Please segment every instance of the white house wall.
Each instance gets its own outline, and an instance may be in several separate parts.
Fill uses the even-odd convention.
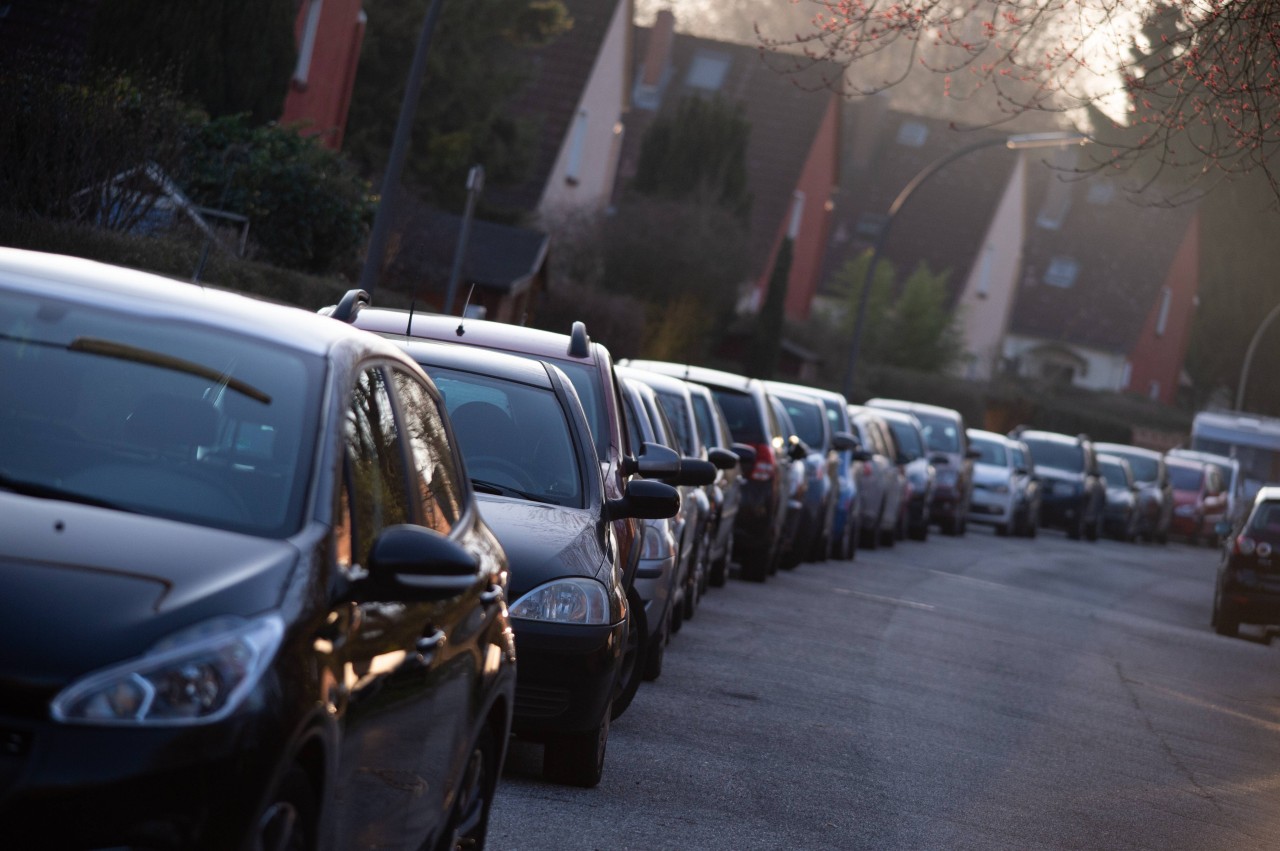
[[[1002,354],[1002,344],[1014,302],[1021,264],[1026,220],[1025,208],[1026,158],[1020,154],[1000,199],[957,304],[959,326],[965,353],[957,367],[964,378],[988,381],[998,372]]]
[[[630,25],[631,2],[619,2],[596,57],[586,86],[570,122],[538,207],[539,214],[543,216],[574,209],[603,208],[611,197],[621,146],[621,122],[626,93],[629,87],[627,42]]]
[[[1044,378],[1038,369],[1041,359],[1040,351],[1053,350],[1068,351],[1083,364],[1083,369],[1077,370],[1072,382],[1075,386],[1093,390],[1118,392],[1126,389],[1129,379],[1129,367],[1125,355],[1049,340],[1018,335],[1007,335],[1004,341],[1003,351],[1005,357],[1018,364],[1018,374],[1030,378]]]

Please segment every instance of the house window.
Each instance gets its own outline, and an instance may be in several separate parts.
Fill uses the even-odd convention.
[[[918,148],[923,146],[928,136],[928,129],[922,122],[908,121],[899,126],[897,137],[897,143],[904,146]]]
[[[579,110],[575,119],[570,138],[570,143],[567,160],[565,182],[574,187],[579,183],[581,163],[584,149],[588,122],[588,115],[586,110]]]
[[[323,0],[310,0],[299,46],[297,61],[293,78],[295,84],[304,87],[307,83],[321,15]]]
[[[1073,286],[1077,277],[1079,269],[1078,262],[1073,258],[1060,256],[1052,258],[1044,274],[1043,280],[1046,284],[1061,288],[1069,288]]]
[[[787,235],[790,239],[795,240],[799,234],[803,216],[805,199],[805,193],[797,190],[793,194],[793,201]]]
[[[1150,380],[1148,391],[1149,398],[1156,401],[1160,401],[1160,394],[1161,386],[1159,380]]]
[[[722,53],[699,51],[693,58],[686,75],[685,84],[690,87],[711,91],[716,91],[720,89],[726,76],[729,65],[729,57]]]
[[[1155,332],[1157,336],[1163,336],[1166,330],[1171,304],[1171,289],[1165,285],[1161,292],[1161,302]]]
[[[1124,390],[1129,387],[1132,377],[1132,363],[1126,360],[1123,365],[1120,383],[1120,389]]]
[[[862,213],[859,217],[855,226],[855,239],[872,243],[877,240],[884,229],[888,220],[888,215],[876,213]]]

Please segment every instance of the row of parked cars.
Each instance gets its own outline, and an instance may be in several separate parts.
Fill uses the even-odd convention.
[[[602,778],[610,729],[646,682],[661,677],[666,650],[709,592],[734,576],[756,583],[805,561],[854,558],[857,551],[991,522],[1000,531],[1033,536],[1042,521],[1092,539],[1108,518],[1091,481],[1141,467],[1134,458],[1078,438],[1024,431],[1010,437],[967,429],[957,411],[888,398],[853,406],[835,392],[670,362],[614,360],[580,323],[563,334],[477,320],[377,308],[357,290],[320,315],[82,260],[0,248],[0,728],[4,733],[0,823],[33,846],[184,848],[480,848],[510,737],[542,742],[547,779],[590,788]],[[1161,540],[1171,527],[1140,519],[1123,528]],[[1171,456],[1158,464],[1160,488],[1176,466]]]

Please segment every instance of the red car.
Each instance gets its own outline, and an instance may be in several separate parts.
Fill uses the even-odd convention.
[[[1214,464],[1166,456],[1166,460],[1173,496],[1173,514],[1170,529],[1172,534],[1183,536],[1193,545],[1204,539],[1210,546],[1216,546],[1218,536],[1214,526],[1226,517],[1228,496],[1226,486],[1226,478],[1221,468]]]

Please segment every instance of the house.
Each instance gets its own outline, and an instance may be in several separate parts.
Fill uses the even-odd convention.
[[[663,108],[674,105],[686,96],[720,96],[742,104],[751,130],[747,148],[747,180],[752,202],[748,224],[751,278],[747,283],[754,305],[761,305],[779,247],[786,237],[793,240],[793,258],[788,281],[786,314],[799,321],[807,317],[820,280],[840,154],[840,93],[824,85],[822,73],[837,81],[839,76],[821,65],[799,75],[786,75],[755,46],[722,42],[676,32],[673,12],[660,10],[652,27],[637,27],[632,108],[626,118],[618,185],[625,186],[635,175],[644,132]]]
[[[486,188],[484,206],[518,217],[547,220],[574,210],[601,210],[609,203],[622,144],[623,118],[629,103],[629,81],[634,0],[563,0],[573,22],[571,28],[546,45],[526,50],[529,77],[523,87],[505,106],[506,112],[535,126],[537,146],[528,175],[519,184]]]
[[[341,149],[367,19],[360,0],[301,0],[295,27],[297,61],[286,96],[280,124],[297,124],[303,134],[317,136],[323,145],[333,150]]]

